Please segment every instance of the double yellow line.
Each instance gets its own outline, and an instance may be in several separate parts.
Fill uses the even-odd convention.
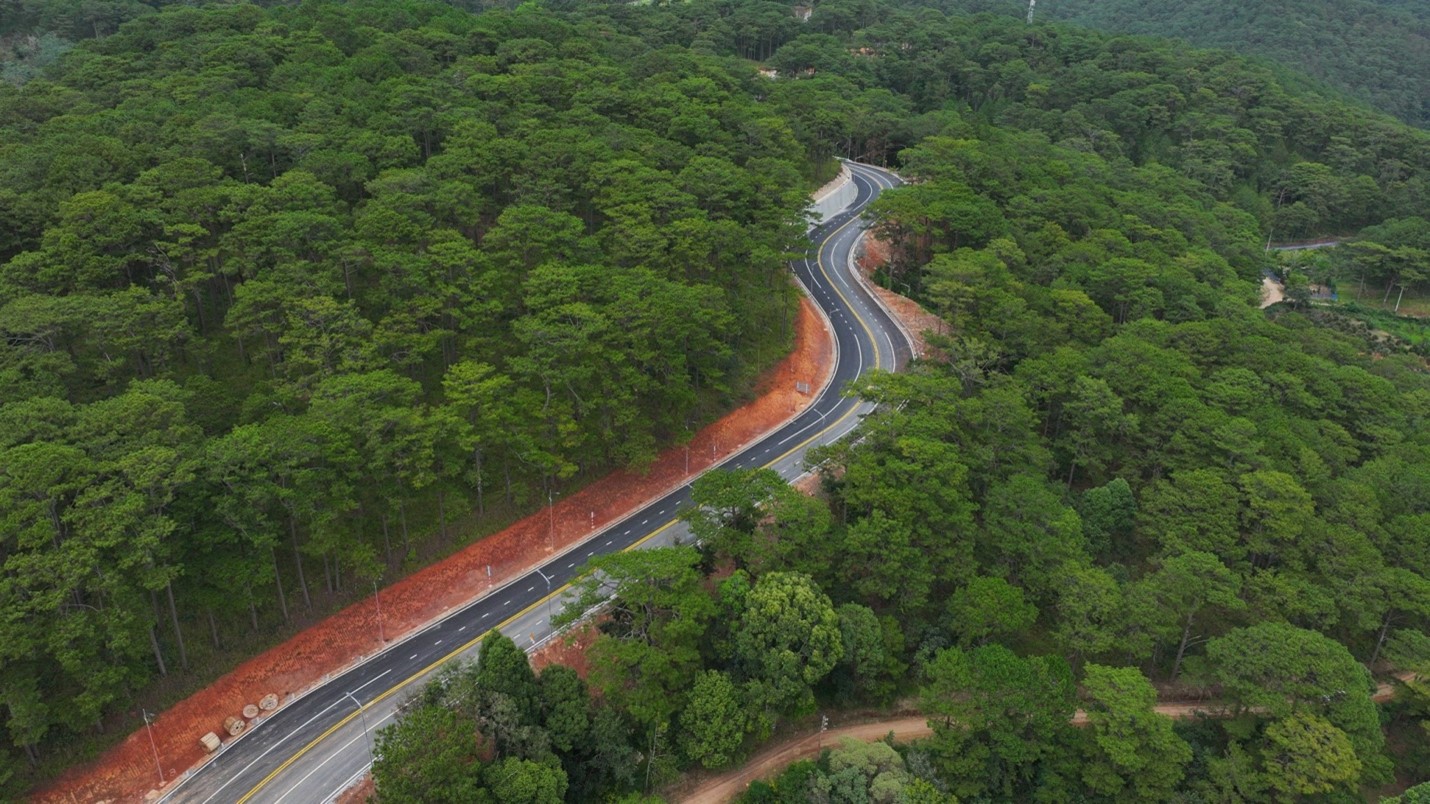
[[[822,259],[825,245],[861,219],[856,214],[821,241],[815,255],[815,264],[864,331],[873,352],[873,368],[880,368],[878,344],[869,326],[830,275]],[[288,758],[240,798],[237,804],[245,804],[288,768],[361,714],[354,711],[326,730]],[[438,667],[481,642],[492,629],[488,629],[478,636],[461,645],[390,688],[362,708],[367,709],[395,694],[428,674]],[[841,424],[858,410],[855,405],[830,424],[764,465],[768,467],[778,463]],[[571,588],[569,582],[494,626],[499,631]],[[621,551],[635,550],[679,522],[678,516]]]

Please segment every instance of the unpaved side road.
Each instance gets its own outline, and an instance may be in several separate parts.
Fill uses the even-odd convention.
[[[1284,300],[1284,296],[1282,287],[1280,283],[1269,277],[1263,277],[1262,282],[1262,301],[1259,308],[1264,309]]]
[[[892,732],[896,742],[906,742],[929,736],[933,733],[923,715],[912,715],[829,729],[822,733],[816,732],[792,738],[762,750],[742,767],[701,782],[689,793],[677,793],[671,798],[684,804],[723,804],[734,799],[754,780],[770,778],[792,763],[817,756],[825,745],[832,745],[847,737],[866,742],[881,740]],[[1201,712],[1213,717],[1225,714],[1215,702],[1161,704],[1155,707],[1158,713],[1174,719],[1188,719]],[[1388,700],[1395,694],[1393,685],[1387,683],[1378,685],[1374,698],[1378,703]],[[1079,709],[1071,721],[1078,726],[1087,723],[1086,713]]]
[[[882,739],[892,731],[896,741],[905,742],[928,736],[932,733],[924,716],[911,716],[851,726],[832,728],[821,734],[817,732],[794,738],[763,750],[741,768],[707,780],[691,793],[675,799],[686,804],[717,804],[730,801],[743,792],[751,781],[770,777],[794,762],[818,755],[824,745],[834,744],[844,737],[870,742]]]

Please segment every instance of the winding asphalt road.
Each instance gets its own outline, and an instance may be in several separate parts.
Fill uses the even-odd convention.
[[[313,689],[283,707],[240,738],[227,743],[210,761],[171,788],[161,800],[177,802],[305,803],[330,801],[369,767],[375,731],[390,722],[399,703],[448,661],[473,655],[482,636],[495,626],[530,649],[550,637],[549,616],[561,608],[564,586],[591,556],[638,547],[676,543],[688,535],[677,516],[690,503],[690,486],[682,485],[530,572],[489,593]],[[804,413],[723,461],[724,468],[769,467],[791,480],[803,474],[805,450],[845,436],[873,406],[843,393],[850,382],[871,369],[894,370],[908,363],[912,347],[891,317],[852,276],[852,253],[861,232],[860,212],[882,191],[901,182],[890,172],[849,162],[858,197],[848,208],[811,231],[812,255],[791,265],[802,285],[831,322],[837,344],[836,363],[830,383]]]

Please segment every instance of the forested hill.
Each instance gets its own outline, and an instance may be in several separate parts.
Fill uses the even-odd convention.
[[[907,586],[908,649],[884,669],[912,662],[944,599],[975,567],[965,554],[975,508],[993,554],[1012,519],[1024,499],[1058,522],[1076,494],[1124,478],[1127,494],[1243,501],[1196,550],[1227,550],[1229,563],[1296,561],[1251,597],[1300,596],[1285,617],[1332,632],[1366,653],[1381,622],[1413,618],[1375,587],[1355,624],[1317,589],[1339,569],[1304,567],[1324,550],[1282,547],[1320,526],[1306,509],[1348,499],[1363,506],[1335,516],[1391,535],[1416,532],[1420,487],[1386,497],[1384,479],[1416,463],[1424,416],[1420,366],[1400,358],[1371,365],[1358,342],[1318,334],[1300,319],[1271,324],[1252,307],[1266,239],[1410,220],[1430,206],[1430,136],[1360,108],[1286,89],[1270,72],[1237,56],[992,15],[966,17],[897,3],[831,0],[802,23],[784,2],[729,0],[662,6],[589,3],[475,12],[429,2],[307,0],[296,5],[163,8],[77,45],[41,74],[0,86],[0,679],[8,741],[0,762],[72,760],[77,742],[188,664],[188,684],[276,632],[538,504],[578,475],[641,462],[740,394],[756,371],[785,349],[794,298],[784,258],[803,241],[802,199],[834,154],[903,165],[921,184],[890,196],[877,213],[899,256],[890,277],[957,322],[961,335],[933,382],[893,389],[935,419],[894,424],[869,449],[918,447],[919,454],[849,456],[848,516],[830,542],[817,514],[808,558],[848,544],[827,576],[890,615],[889,578]],[[1127,544],[1088,540],[1101,570],[1075,578],[1092,597],[1159,555],[1156,527]],[[1009,573],[993,555],[977,571],[1005,575],[1051,608],[1073,551]],[[876,507],[858,475],[929,487],[929,500]],[[691,681],[675,672],[651,710],[668,720]],[[1091,635],[1060,641],[1087,656],[1125,657]],[[1266,532],[1252,549],[1227,545],[1238,518]],[[1271,527],[1269,510],[1295,516],[1295,532]],[[904,561],[932,556],[927,578]],[[932,446],[891,437],[924,432]],[[1130,573],[1101,565],[1141,561]]]
[[[629,37],[532,10],[476,16],[441,4],[379,2],[169,9],[72,51],[51,78],[0,88],[0,581],[6,742],[42,758],[89,732],[149,680],[306,615],[332,597],[450,546],[454,517],[484,529],[534,505],[571,477],[642,462],[744,392],[757,370],[787,351],[795,299],[784,259],[803,242],[808,159],[783,120],[755,98],[762,81],[749,66],[679,51],[651,51]]]
[[[825,472],[821,496],[804,497],[767,470],[707,475],[696,484],[690,519],[700,545],[603,557],[588,567],[584,599],[611,603],[587,658],[589,688],[559,665],[534,676],[510,641],[492,636],[478,665],[435,684],[377,741],[376,786],[383,799],[508,801],[528,790],[583,803],[648,791],[683,768],[736,765],[784,722],[820,726],[817,712],[918,700],[935,734],[918,745],[836,753],[749,788],[745,801],[1372,801],[1393,782],[1424,781],[1430,762],[1424,735],[1430,692],[1423,684],[1381,709],[1368,668],[1430,670],[1430,380],[1423,357],[1380,351],[1371,337],[1331,331],[1298,309],[1256,309],[1267,229],[1313,231],[1391,219],[1418,238],[1426,232],[1427,136],[1383,116],[1287,90],[1264,67],[1224,54],[1006,17],[946,15],[926,7],[868,2],[820,2],[804,24],[779,3],[696,3],[581,8],[650,42],[761,60],[779,72],[768,91],[811,145],[877,160],[895,156],[908,185],[882,194],[869,213],[894,257],[883,278],[942,318],[927,360],[860,389],[883,404],[854,437],[810,457]],[[1165,691],[1219,699],[1231,715],[1175,725],[1152,709]],[[1076,708],[1087,710],[1085,729],[1068,724]],[[1404,258],[1424,263],[1405,237]]]
[[[955,112],[981,125],[1037,131],[1068,148],[1142,166],[1157,165],[1195,180],[1205,192],[1254,215],[1264,233],[1287,239],[1325,233],[1346,233],[1388,218],[1421,215],[1430,207],[1430,135],[1364,108],[1288,87],[1267,66],[1223,52],[1190,49],[1172,40],[1120,37],[1063,24],[1028,24],[1012,16],[944,14],[922,4],[835,1],[819,6],[806,24],[784,15],[779,3],[755,2],[730,8],[698,2],[671,9],[686,28],[675,33],[652,17],[616,5],[606,12],[640,28],[646,40],[687,42],[694,51],[732,52],[768,63],[783,75],[799,77],[771,91],[791,110],[797,131],[810,143],[879,162],[945,126]]]
[[[1422,128],[1430,124],[1430,5],[1399,0],[1061,0],[1045,0],[1036,5],[1037,16],[1111,31],[1179,38],[1201,46],[1226,48],[1274,60]],[[1027,0],[954,0],[954,6],[994,9],[1020,15],[1026,13]]]

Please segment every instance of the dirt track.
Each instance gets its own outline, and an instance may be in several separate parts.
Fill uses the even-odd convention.
[[[914,715],[828,729],[822,734],[816,732],[789,739],[768,747],[758,753],[742,767],[698,783],[693,792],[676,793],[674,800],[687,804],[721,804],[733,800],[754,780],[770,778],[793,762],[817,756],[825,745],[831,745],[846,737],[867,742],[880,740],[892,732],[896,742],[905,742],[929,736],[933,733],[923,716]],[[1214,702],[1160,704],[1154,708],[1157,712],[1173,719],[1187,719],[1199,712],[1215,715],[1219,712]],[[1387,683],[1379,685],[1373,698],[1378,702],[1384,702],[1394,695],[1394,686]],[[1087,723],[1086,712],[1078,710],[1071,721],[1078,726]]]
[[[754,780],[769,778],[793,762],[817,756],[825,745],[831,745],[846,737],[866,742],[881,740],[892,732],[896,742],[907,742],[932,735],[924,716],[907,716],[831,729],[822,734],[814,733],[791,739],[762,751],[742,767],[704,782],[692,792],[676,799],[684,804],[720,804],[733,800]],[[1169,704],[1156,707],[1160,713],[1176,719],[1190,718],[1196,711],[1208,709],[1205,704]],[[1072,720],[1076,724],[1086,724],[1086,714],[1079,709]]]
[[[923,716],[912,716],[858,725],[830,729],[822,734],[814,733],[789,740],[763,750],[741,768],[708,780],[691,793],[675,799],[686,804],[713,804],[730,801],[745,789],[751,781],[769,777],[794,762],[817,755],[824,745],[836,743],[840,738],[848,737],[867,742],[881,739],[892,731],[897,741],[903,742],[927,736],[931,733]]]

